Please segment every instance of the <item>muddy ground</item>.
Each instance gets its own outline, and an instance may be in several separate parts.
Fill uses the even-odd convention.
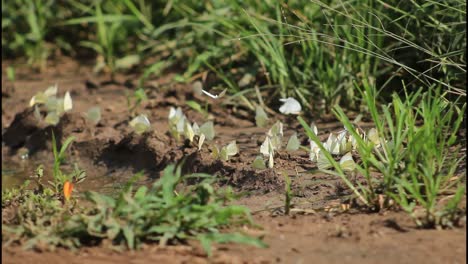
[[[207,258],[196,242],[183,246],[162,247],[147,244],[143,250],[134,252],[115,252],[103,247],[85,248],[75,253],[61,249],[56,252],[23,251],[20,247],[2,248],[2,263],[9,263],[148,263],[279,263],[464,263],[466,258],[466,227],[449,230],[419,230],[403,212],[367,213],[353,209],[348,212],[341,212],[340,205],[348,202],[348,192],[336,177],[317,172],[315,164],[310,162],[306,151],[280,152],[273,170],[255,170],[250,167],[268,128],[256,128],[253,113],[246,108],[194,94],[190,85],[170,83],[170,72],[149,82],[148,100],[141,105],[138,112],[146,114],[151,122],[153,131],[143,136],[135,135],[129,125],[126,92],[131,93],[138,83],[138,73],[117,74],[112,80],[110,75],[94,76],[91,65],[78,64],[65,58],[50,64],[47,71],[39,74],[32,72],[25,67],[17,67],[16,82],[10,83],[5,76],[5,68],[13,62],[2,62],[2,183],[2,188],[20,184],[40,163],[51,164],[51,130],[61,141],[72,134],[77,139],[71,148],[69,160],[87,171],[88,179],[76,187],[78,191],[93,190],[111,193],[138,171],[145,170],[145,175],[139,184],[149,184],[158,178],[162,169],[169,163],[183,163],[185,172],[205,172],[219,176],[219,186],[230,186],[244,195],[237,203],[250,207],[256,222],[264,229],[246,231],[264,235],[269,248],[261,249],[240,245],[217,245],[212,258]],[[203,124],[203,116],[186,105],[187,100],[209,102],[216,133],[215,144],[225,145],[235,138],[241,152],[226,162],[214,160],[206,144],[200,152],[196,147],[177,142],[168,135],[167,117],[171,106],[181,106],[188,119]],[[59,85],[59,96],[70,90],[73,101],[73,110],[65,115],[55,128],[37,122],[28,104],[32,95],[56,83]],[[281,120],[284,124],[285,142],[294,131],[298,131],[302,145],[308,146],[307,139],[295,118],[282,116],[269,111],[270,121]],[[284,187],[282,172],[286,172],[292,178],[293,204],[298,211],[289,216],[283,215]],[[329,117],[317,117],[313,119],[319,128],[319,136],[326,137],[330,131],[342,130],[342,126]],[[91,106],[101,106],[102,119],[96,128],[83,115]],[[371,125],[362,121],[362,128]],[[20,158],[27,152],[29,159]],[[6,171],[14,171],[10,174],[3,173],[4,167]]]

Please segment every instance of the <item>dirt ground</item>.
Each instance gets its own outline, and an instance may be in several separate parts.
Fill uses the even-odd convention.
[[[138,75],[134,73],[116,75],[113,80],[108,76],[95,77],[92,73],[92,65],[81,65],[65,59],[50,64],[48,70],[42,74],[32,72],[23,67],[17,68],[16,83],[8,82],[4,70],[12,62],[2,62],[2,168],[5,164],[15,169],[20,168],[24,177],[30,174],[38,163],[51,164],[51,130],[61,141],[72,134],[77,138],[70,151],[70,160],[79,164],[88,174],[88,179],[76,187],[79,192],[91,189],[110,193],[141,169],[146,173],[140,184],[149,184],[159,177],[161,170],[169,163],[183,163],[184,172],[202,172],[214,174],[220,178],[219,185],[231,187],[245,194],[237,203],[250,207],[256,223],[264,228],[260,230],[245,227],[247,232],[264,236],[268,249],[260,249],[242,245],[216,245],[212,258],[207,258],[197,243],[181,246],[160,247],[155,245],[147,245],[140,251],[115,252],[103,247],[85,248],[75,252],[60,249],[55,252],[24,251],[18,247],[2,248],[2,263],[153,263],[265,263],[464,263],[466,258],[466,227],[449,230],[419,230],[403,212],[366,213],[355,210],[340,212],[339,205],[347,201],[348,193],[335,177],[318,172],[314,163],[310,162],[306,151],[300,150],[293,153],[281,152],[275,160],[275,169],[256,171],[250,167],[268,128],[257,128],[251,110],[194,94],[190,85],[174,84],[169,81],[171,75],[167,74],[150,82],[149,100],[143,103],[138,112],[146,114],[151,122],[153,131],[143,136],[135,135],[129,126],[126,92],[131,93],[138,83]],[[216,133],[215,144],[225,145],[235,138],[241,152],[227,162],[214,161],[206,144],[199,152],[196,147],[177,142],[168,135],[167,117],[171,106],[181,106],[189,120],[203,123],[203,116],[186,105],[187,99],[211,103],[210,112],[214,120]],[[73,110],[63,116],[56,128],[38,124],[28,104],[32,95],[56,83],[59,85],[59,96],[70,90],[73,101]],[[284,124],[285,142],[294,131],[298,131],[302,145],[308,145],[307,139],[296,119],[269,112],[270,121],[281,120]],[[283,215],[284,187],[282,172],[286,172],[292,178],[293,204],[298,211],[289,216]],[[329,118],[313,118],[319,129],[319,136],[325,137],[329,132],[342,129],[341,125]],[[92,106],[101,106],[102,118],[97,127],[90,125],[83,114]],[[2,172],[2,184],[18,185],[22,180],[7,178]],[[20,159],[26,150],[29,154],[29,160]],[[363,122],[362,127],[370,125]]]

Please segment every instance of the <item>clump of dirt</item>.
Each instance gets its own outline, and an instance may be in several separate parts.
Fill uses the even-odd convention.
[[[13,150],[17,149],[25,145],[29,137],[33,134],[39,130],[37,119],[34,116],[34,111],[32,108],[28,108],[23,111],[16,114],[13,121],[5,130],[2,135],[2,140],[5,146],[6,146]]]
[[[213,159],[210,153],[205,152],[193,151],[192,153],[185,156],[183,160],[183,171],[197,173],[206,173],[214,175],[221,180],[218,182],[222,185],[227,185],[232,186],[238,190],[245,191],[254,191],[257,193],[263,193],[280,190],[283,186],[283,182],[273,169],[257,170],[254,169],[250,166],[246,166],[241,163],[234,163],[234,164],[222,161],[218,159]]]
[[[59,122],[56,126],[46,124],[40,121],[35,117],[33,108],[26,108],[25,110],[15,115],[15,117],[11,125],[7,128],[3,134],[3,143],[13,152],[18,149],[23,147],[29,150],[29,155],[32,155],[39,151],[52,149],[50,144],[53,132],[56,139],[58,147],[60,148],[62,140],[72,135],[82,133],[87,127],[85,118],[80,113],[65,113],[61,118]]]
[[[171,141],[165,135],[154,132],[149,133],[140,136],[132,132],[117,142],[110,140],[110,141],[95,158],[96,162],[102,162],[108,167],[132,167],[136,171],[146,170],[147,171],[160,171],[171,161],[166,158],[166,153],[172,148],[166,143]]]

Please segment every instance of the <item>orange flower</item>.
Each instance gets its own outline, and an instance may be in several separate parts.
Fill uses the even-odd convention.
[[[63,190],[64,196],[66,200],[69,200],[71,196],[73,188],[73,184],[71,182],[67,181],[64,183]]]

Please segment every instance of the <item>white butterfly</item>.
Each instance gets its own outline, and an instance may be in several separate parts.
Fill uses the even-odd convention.
[[[284,114],[299,114],[302,108],[299,102],[295,99],[291,97],[283,99],[280,99],[280,101],[284,103],[279,109],[280,112]]]
[[[227,90],[228,89],[224,89],[219,95],[214,95],[202,89],[202,92],[214,99],[216,99],[220,98],[224,96]]]
[[[310,158],[312,162],[316,162],[318,158],[320,152],[320,148],[319,147],[315,142],[311,140],[310,143],[311,152],[310,153]]]
[[[339,163],[341,167],[344,171],[354,171],[356,168],[356,164],[353,159],[352,156],[351,152],[348,152],[340,159]]]
[[[329,136],[326,142],[324,143],[323,144],[326,150],[332,154],[336,155],[340,154],[340,146],[338,142],[338,139],[336,134],[332,132]]]
[[[63,107],[65,112],[71,110],[73,105],[72,103],[72,99],[69,92],[67,91],[64,97],[64,105]]]
[[[149,130],[151,126],[149,121],[146,115],[140,114],[140,115],[136,117],[130,121],[129,125],[134,128],[136,133],[139,134],[141,134]]]

